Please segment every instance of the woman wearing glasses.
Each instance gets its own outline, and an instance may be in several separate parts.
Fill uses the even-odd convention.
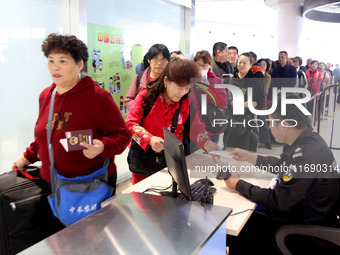
[[[124,102],[127,108],[130,109],[138,93],[141,89],[146,88],[146,84],[158,78],[167,64],[170,60],[170,53],[167,47],[163,44],[154,44],[149,50],[146,56],[148,62],[150,66],[146,68],[144,72],[136,75],[133,80],[131,84],[128,92],[126,95]]]

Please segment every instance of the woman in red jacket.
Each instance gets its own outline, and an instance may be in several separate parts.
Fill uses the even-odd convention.
[[[128,145],[131,138],[131,133],[127,127],[121,114],[110,93],[97,85],[89,76],[81,77],[80,73],[88,59],[88,50],[86,45],[80,40],[74,36],[66,36],[54,34],[50,34],[42,44],[42,50],[48,61],[48,67],[53,81],[52,85],[43,90],[39,97],[39,114],[35,128],[35,139],[18,160],[14,162],[13,167],[23,170],[25,166],[38,161],[42,161],[41,176],[46,182],[51,183],[50,172],[50,162],[47,139],[47,126],[52,90],[56,90],[51,140],[53,146],[54,164],[59,174],[68,178],[90,174],[103,167],[104,159],[109,157],[110,161],[108,168],[109,185],[115,188],[117,179],[116,166],[114,162],[115,155],[121,154]],[[74,131],[91,129],[93,134],[93,144],[81,143],[83,150],[66,151],[59,140],[66,138],[65,131]]]
[[[188,118],[189,114],[190,99],[187,94],[190,88],[190,78],[201,78],[200,70],[193,60],[185,59],[176,59],[168,63],[168,64],[159,77],[159,78],[149,84],[147,88],[140,91],[136,98],[134,103],[131,108],[127,117],[126,124],[133,134],[133,140],[145,151],[151,150],[157,153],[163,152],[164,137],[162,128],[165,126],[170,130],[176,110],[181,106],[176,127],[174,134],[181,142],[184,134],[184,124]],[[206,151],[210,151],[220,149],[216,144],[211,141],[204,128],[198,127],[190,129],[190,136],[193,141]],[[150,172],[137,171],[139,169],[131,169],[130,163],[130,170],[133,171],[132,178],[133,185],[154,173]],[[143,116],[145,109],[150,109],[147,115]]]

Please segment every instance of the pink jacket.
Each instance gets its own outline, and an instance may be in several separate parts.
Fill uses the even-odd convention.
[[[312,95],[320,92],[320,87],[323,77],[322,78],[322,73],[320,72],[316,69],[314,72],[309,69],[311,68],[308,68],[306,74],[308,82],[308,85],[310,85],[312,89],[311,90]]]
[[[216,106],[221,109],[225,109],[227,106],[228,99],[228,95],[226,91],[226,89],[218,88],[216,89],[214,88],[215,84],[223,84],[223,82],[221,78],[217,77],[214,73],[209,70],[208,75],[208,81],[210,85],[207,91],[215,98],[212,98],[209,94],[207,98],[208,103],[215,104],[216,101]],[[206,126],[204,120],[202,119],[200,106],[198,104],[197,100],[193,91],[193,87],[191,87],[191,98],[195,108],[196,113],[192,125],[197,126],[203,126],[206,130]],[[208,135],[215,135],[214,133],[208,132]],[[198,93],[202,94],[206,92],[201,91]],[[217,91],[217,96],[216,94]]]
[[[140,80],[140,84],[137,90],[137,78],[138,74],[136,75],[135,76],[125,97],[124,102],[128,110],[129,109],[130,109],[138,93],[141,89],[146,88],[146,84],[147,84],[150,73],[150,67],[148,67],[144,72]]]

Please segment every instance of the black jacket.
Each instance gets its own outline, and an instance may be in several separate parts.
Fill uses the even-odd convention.
[[[303,132],[291,146],[286,145],[280,158],[258,156],[256,165],[265,170],[272,166],[276,166],[279,171],[279,176],[275,187],[266,189],[255,186],[242,180],[237,183],[236,190],[252,201],[266,208],[273,210],[274,215],[286,222],[299,223],[305,223],[327,225],[333,225],[336,220],[336,211],[339,204],[339,175],[336,168],[336,163],[330,150],[324,140],[309,127],[305,132]],[[313,167],[319,169],[318,171],[312,171]]]
[[[254,75],[250,69],[247,74],[244,78],[240,79],[238,74],[238,70],[234,72],[234,76],[231,80],[231,84],[236,86],[244,90],[244,101],[247,102],[248,98],[247,92],[247,88],[252,88],[253,90],[253,99],[257,104],[256,109],[262,109],[265,105],[265,98],[263,89],[260,82]]]

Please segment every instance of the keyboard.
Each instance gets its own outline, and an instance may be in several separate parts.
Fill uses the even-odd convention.
[[[211,195],[215,193],[216,192],[216,188],[209,186],[207,186],[207,192],[206,189],[206,185],[199,182],[195,182],[189,187],[191,187],[191,191],[192,201],[201,201],[203,195],[206,194],[211,194]]]

